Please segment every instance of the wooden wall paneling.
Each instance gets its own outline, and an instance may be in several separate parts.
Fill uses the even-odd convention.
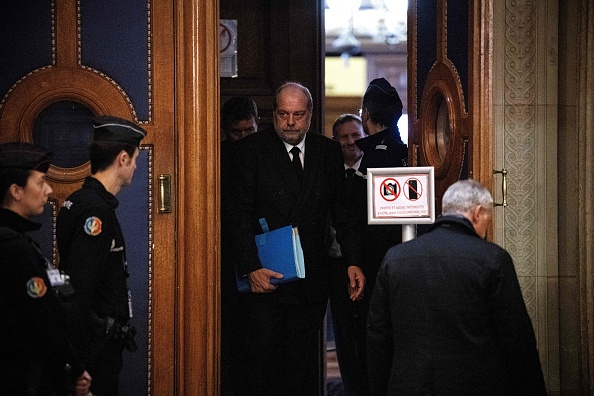
[[[469,110],[471,114],[471,130],[473,137],[474,147],[470,161],[473,171],[473,178],[479,181],[492,191],[493,197],[497,196],[493,191],[500,188],[501,184],[493,185],[501,181],[501,175],[496,181],[493,175],[494,160],[493,155],[494,129],[493,122],[493,49],[493,0],[473,0],[471,4],[471,41],[472,51],[469,57],[470,73],[472,84],[469,84]]]
[[[346,113],[350,113],[358,115],[358,111],[361,107],[362,101],[362,96],[328,96],[326,100],[324,116],[324,127],[323,131],[326,136],[332,137],[332,126],[335,120],[341,115]]]

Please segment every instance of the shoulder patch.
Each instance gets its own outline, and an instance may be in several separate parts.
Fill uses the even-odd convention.
[[[33,298],[38,298],[42,297],[46,294],[47,288],[43,279],[39,277],[33,277],[26,283],[27,291],[28,295]]]
[[[85,220],[84,229],[85,233],[91,236],[95,236],[99,235],[102,231],[102,220],[95,216],[91,216],[93,217],[90,217]]]

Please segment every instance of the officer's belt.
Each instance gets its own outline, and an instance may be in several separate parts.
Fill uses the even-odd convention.
[[[108,334],[114,330],[117,322],[115,318],[110,316],[107,316],[103,318],[99,317],[93,310],[90,314],[93,324],[105,330],[105,334]]]

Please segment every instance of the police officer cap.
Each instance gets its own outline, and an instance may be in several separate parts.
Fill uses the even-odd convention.
[[[147,132],[139,126],[127,120],[112,116],[100,116],[93,118],[94,132],[94,141],[105,141],[120,142],[138,146],[140,145],[140,141],[146,136]]]
[[[368,100],[380,103],[393,104],[402,107],[402,102],[395,88],[384,78],[379,78],[371,81],[364,95],[364,100]]]
[[[40,147],[30,143],[20,142],[14,142],[12,143],[8,143],[0,144],[0,169],[12,169],[35,170],[46,173],[50,165],[52,153],[45,150]]]

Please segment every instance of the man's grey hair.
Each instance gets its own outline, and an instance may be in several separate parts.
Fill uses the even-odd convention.
[[[467,213],[475,208],[479,205],[488,208],[492,207],[493,203],[492,197],[488,189],[478,182],[470,179],[458,181],[450,186],[446,191],[442,199],[442,214],[463,214]]]

